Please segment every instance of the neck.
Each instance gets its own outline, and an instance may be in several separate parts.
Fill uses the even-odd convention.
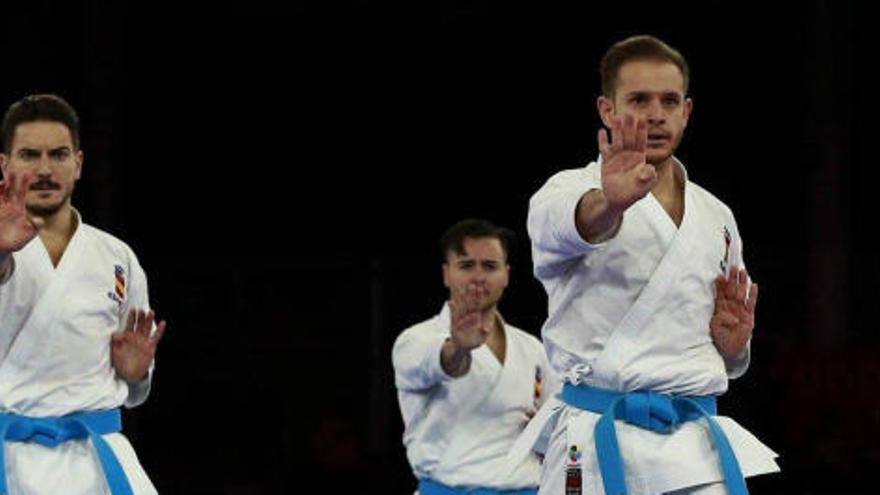
[[[668,190],[673,189],[684,183],[684,177],[677,162],[674,157],[671,156],[659,164],[654,164],[655,169],[658,177],[657,184],[653,187],[654,191],[663,190]]]
[[[40,237],[49,236],[56,238],[61,237],[69,240],[72,236],[75,229],[75,215],[73,210],[69,203],[67,203],[54,213],[48,216],[41,217],[43,221],[43,224],[39,230]]]

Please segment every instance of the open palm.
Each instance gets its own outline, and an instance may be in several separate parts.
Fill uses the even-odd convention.
[[[743,350],[751,337],[755,322],[755,311],[758,295],[758,285],[751,282],[746,270],[733,267],[728,277],[721,275],[715,280],[716,288],[715,310],[710,322],[710,330],[715,346],[723,357],[730,359],[737,357]]]
[[[609,204],[622,211],[646,195],[653,187],[657,180],[656,170],[653,166],[646,163],[647,123],[643,120],[636,120],[632,115],[625,115],[623,119],[616,117],[611,119],[611,143],[604,128],[599,131],[598,142],[602,160],[602,186],[604,195]]]
[[[0,184],[0,254],[13,252],[19,250],[37,235],[40,220],[29,217],[25,207],[25,197],[28,189],[34,178],[30,175],[17,176],[11,173]]]
[[[149,311],[131,309],[124,329],[114,333],[111,338],[111,362],[117,374],[127,382],[134,383],[144,379],[155,356],[157,345],[165,330],[166,324],[163,320],[157,324],[154,332],[152,331],[156,313]]]

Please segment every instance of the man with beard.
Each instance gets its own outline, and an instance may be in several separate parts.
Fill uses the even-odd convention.
[[[80,215],[71,205],[71,194],[81,174],[84,155],[80,148],[78,115],[68,103],[56,95],[34,95],[12,104],[3,118],[0,163],[4,178],[0,185],[0,493],[25,494],[149,494],[156,493],[126,438],[120,432],[120,405],[132,407],[144,402],[149,391],[153,359],[165,326],[149,308],[146,277],[131,249],[123,242],[83,222]]]
[[[535,412],[560,386],[550,370],[543,347],[538,339],[504,321],[496,308],[508,283],[510,268],[508,261],[510,232],[483,220],[464,220],[452,226],[441,239],[443,281],[449,292],[449,299],[437,316],[408,328],[398,336],[393,349],[393,361],[400,408],[405,425],[403,440],[421,495],[451,495],[462,493],[534,494],[540,470],[540,459],[534,453],[525,456],[506,474],[505,458],[514,442]]]
[[[528,219],[535,273],[548,293],[549,312],[541,333],[552,365],[564,382],[561,398],[543,409],[517,446],[531,446],[552,431],[541,478],[541,493],[592,494],[745,494],[744,477],[778,470],[773,452],[730,418],[716,415],[716,397],[727,390],[729,378],[741,376],[748,367],[758,285],[751,282],[742,262],[742,243],[731,210],[714,196],[690,181],[683,164],[674,156],[694,105],[687,95],[689,68],[680,53],[653,36],[636,36],[612,45],[601,62],[602,94],[596,104],[604,125],[611,130],[610,140],[604,128],[598,134],[599,159],[583,168],[558,172],[531,198]]]

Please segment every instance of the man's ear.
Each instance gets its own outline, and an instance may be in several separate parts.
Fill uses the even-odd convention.
[[[683,123],[683,127],[686,127],[690,116],[693,110],[693,100],[690,98],[685,98],[683,108],[683,116],[684,118]]]
[[[79,180],[81,176],[82,168],[84,160],[84,155],[82,150],[78,150],[75,157],[77,164],[75,174],[75,180]]]
[[[612,117],[615,115],[615,110],[613,100],[603,95],[597,98],[597,109],[600,117],[605,127],[610,129],[612,127],[611,122]]]

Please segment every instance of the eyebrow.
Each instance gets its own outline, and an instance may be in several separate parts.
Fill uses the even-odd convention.
[[[479,262],[483,264],[501,264],[505,262],[499,258],[485,258],[479,261]],[[459,264],[468,263],[477,263],[477,259],[470,257],[460,258],[455,262]]]
[[[67,151],[72,151],[71,147],[67,145],[63,145],[58,147],[48,149],[48,153],[51,154]],[[19,148],[18,153],[24,153],[22,152],[31,153],[35,152],[40,154],[41,150],[37,148],[26,146],[22,146],[24,147]]]
[[[629,98],[634,96],[657,95],[663,97],[674,96],[680,99],[683,98],[683,94],[678,91],[672,90],[654,91],[642,90],[640,91],[631,91],[624,94],[624,98]]]

